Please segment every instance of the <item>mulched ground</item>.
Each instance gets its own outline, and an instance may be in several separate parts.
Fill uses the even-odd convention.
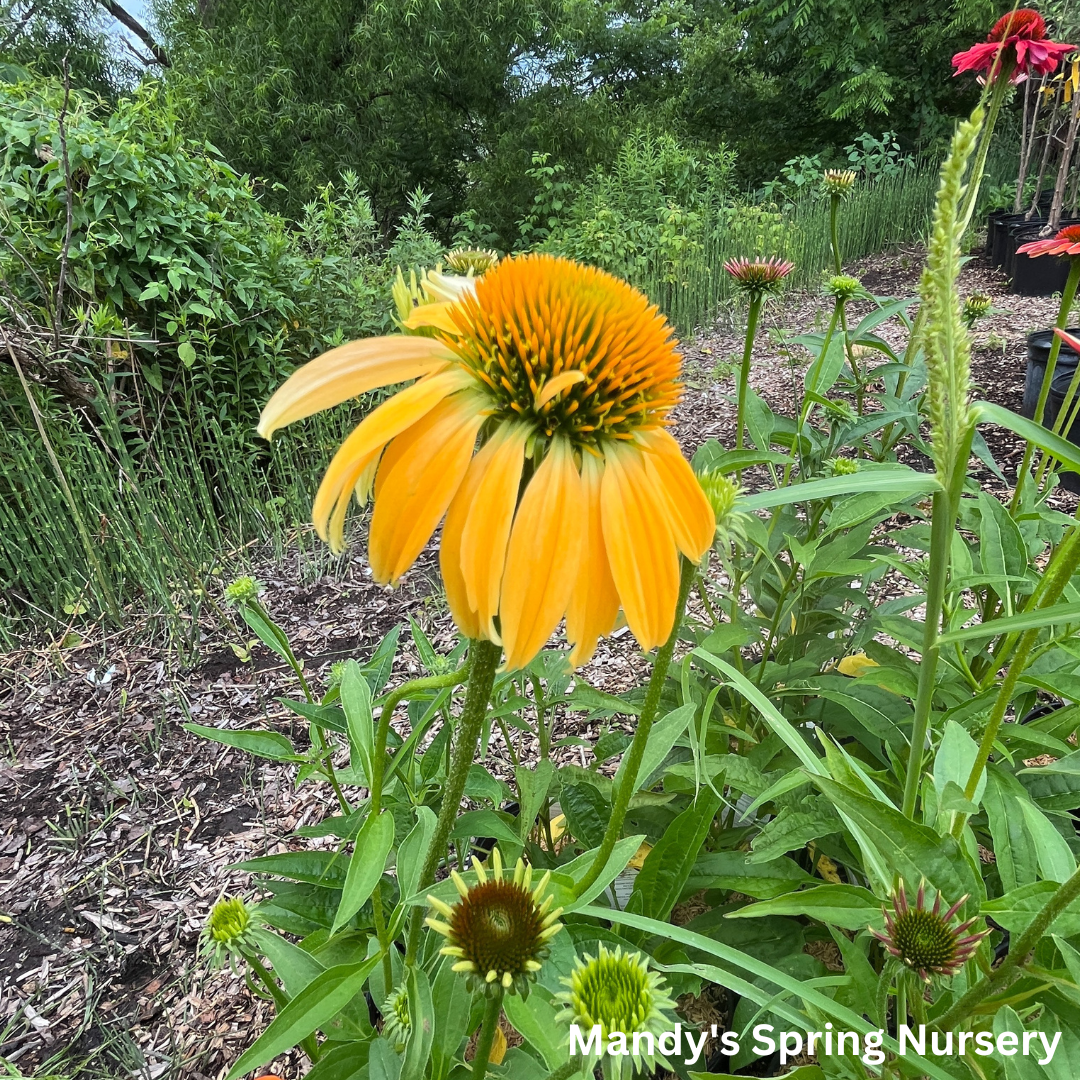
[[[274,699],[297,693],[292,674],[260,645],[241,663],[250,634],[207,620],[197,667],[181,671],[168,650],[147,643],[139,627],[105,638],[81,627],[85,641],[72,649],[45,643],[0,658],[0,1007],[0,1055],[26,1074],[98,1077],[221,1077],[271,1015],[231,970],[211,972],[197,954],[198,936],[209,908],[223,891],[243,891],[249,879],[229,866],[246,858],[325,843],[294,838],[292,830],[317,821],[331,809],[328,794],[319,784],[294,788],[292,768],[257,761],[184,732],[186,720],[222,727],[268,726],[290,734],[295,718]],[[287,631],[316,689],[325,688],[333,660],[354,656],[364,660],[391,626],[411,616],[441,651],[451,649],[455,635],[437,586],[437,560],[429,549],[393,593],[372,583],[360,543],[329,575],[314,579],[300,562],[249,567],[265,585],[264,604]],[[1023,385],[1025,334],[1053,324],[1058,301],[1010,296],[1000,274],[976,260],[964,267],[960,288],[992,294],[995,312],[976,327],[973,370],[981,396],[1018,409]],[[732,366],[742,353],[742,327],[735,317],[699,335],[685,347],[688,393],[677,414],[677,435],[689,454],[710,437],[733,444]],[[769,306],[762,321],[752,381],[774,410],[792,413],[803,365],[782,346],[782,334],[825,326],[830,302],[808,291],[790,294]],[[913,247],[866,261],[852,269],[876,295],[914,295],[922,253]],[[628,634],[606,643],[583,677],[615,693],[638,683],[646,666]],[[1006,474],[1018,464],[1022,445],[1007,432],[983,430]],[[392,677],[403,680],[419,671],[418,658],[406,633]],[[509,755],[496,737],[489,765],[498,774],[510,773]],[[555,735],[590,735],[578,716],[563,716]],[[296,1059],[278,1064],[287,1075],[303,1070]],[[899,341],[900,328],[892,324],[878,332]],[[1071,511],[1076,500],[1062,495],[1054,504]],[[583,750],[566,750],[584,764]]]

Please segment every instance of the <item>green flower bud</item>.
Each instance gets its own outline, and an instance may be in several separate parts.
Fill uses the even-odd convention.
[[[242,605],[257,600],[260,588],[259,583],[253,578],[249,576],[240,576],[225,588],[225,599],[229,602]]]
[[[841,274],[831,277],[826,284],[826,292],[837,300],[846,303],[858,297],[866,296],[866,293],[860,281],[855,277]]]

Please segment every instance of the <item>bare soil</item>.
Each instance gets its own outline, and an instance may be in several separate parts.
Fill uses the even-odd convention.
[[[138,626],[106,636],[81,626],[82,642],[69,648],[47,641],[0,658],[0,1019],[0,1055],[28,1075],[218,1078],[268,1021],[270,1010],[230,969],[211,971],[197,953],[199,934],[210,907],[222,892],[244,892],[250,878],[230,866],[250,857],[327,843],[296,838],[294,829],[317,821],[331,809],[330,792],[316,783],[296,788],[294,768],[260,761],[190,734],[181,726],[189,721],[220,727],[267,727],[302,738],[278,697],[298,695],[293,674],[260,644],[242,661],[251,634],[209,618],[202,627],[201,661],[185,671]],[[398,589],[389,592],[371,581],[361,539],[330,573],[312,579],[310,564],[254,562],[250,569],[265,584],[263,603],[288,633],[316,690],[326,687],[332,662],[348,657],[367,658],[392,625],[413,618],[441,651],[452,649],[456,635],[439,590],[434,546],[428,549]],[[1058,300],[1012,297],[999,273],[976,259],[964,266],[960,288],[992,295],[995,311],[975,327],[973,373],[981,396],[1018,409],[1024,378],[1025,334],[1054,324]],[[689,455],[710,437],[732,445],[735,414],[731,373],[743,350],[739,313],[698,334],[685,348],[688,393],[678,409],[676,433]],[[775,410],[792,414],[807,357],[782,345],[782,334],[825,326],[829,301],[814,292],[798,292],[770,304],[762,321],[751,382]],[[915,295],[923,252],[912,247],[867,260],[851,269],[875,295]],[[615,693],[638,683],[647,665],[627,633],[606,642],[583,677]],[[989,446],[1011,480],[1023,445],[1008,432],[983,428]],[[402,681],[419,671],[419,660],[406,632],[392,678]],[[560,717],[556,736],[597,734],[574,715]],[[494,738],[489,766],[499,774],[511,771],[504,745]],[[285,1076],[304,1071],[299,1057],[276,1063]],[[877,331],[895,341],[903,335],[895,321]],[[1055,504],[1072,510],[1076,500],[1063,494]],[[575,761],[588,760],[581,748],[567,748]]]

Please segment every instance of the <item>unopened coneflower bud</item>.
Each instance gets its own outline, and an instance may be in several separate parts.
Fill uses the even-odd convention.
[[[847,475],[856,474],[859,470],[859,461],[855,459],[844,457],[838,457],[828,461],[833,476]]]
[[[411,1029],[407,990],[405,986],[400,986],[391,992],[382,1010],[384,1023],[382,1034],[398,1054],[404,1052]]]
[[[737,539],[745,539],[745,531],[748,515],[735,509],[741,489],[738,483],[718,470],[702,474],[698,478],[705,495],[713,509],[716,520],[717,538],[727,543]]]
[[[453,250],[446,255],[445,262],[448,269],[457,274],[479,276],[495,265],[499,260],[500,256],[496,251],[489,249],[467,248],[459,248]]]
[[[828,169],[823,173],[822,184],[825,192],[831,196],[841,197],[847,195],[853,190],[856,180],[856,174],[853,170]]]
[[[427,926],[446,937],[449,943],[440,952],[455,959],[453,970],[467,975],[470,989],[480,989],[488,995],[504,992],[526,994],[548,952],[548,943],[563,927],[557,920],[563,909],[553,907],[553,897],[545,894],[552,875],[547,871],[536,886],[532,886],[533,868],[518,860],[512,877],[504,876],[501,855],[497,847],[492,853],[493,873],[489,876],[483,865],[474,856],[473,865],[479,881],[470,888],[456,871],[450,874],[461,899],[452,906],[430,895],[427,900],[440,918],[427,917]]]
[[[213,906],[202,933],[201,949],[216,966],[226,959],[233,959],[253,951],[255,947],[253,933],[259,924],[257,918],[257,908],[251,907],[240,897],[222,897]]]
[[[853,276],[841,274],[831,277],[826,284],[826,292],[837,300],[846,303],[857,297],[864,296],[865,292],[860,281]]]
[[[981,293],[972,293],[965,299],[962,312],[962,318],[970,330],[975,322],[990,313],[992,305],[992,299],[989,295]]]
[[[225,599],[231,603],[242,604],[249,603],[257,599],[259,591],[259,583],[250,576],[240,576],[225,588]]]
[[[968,899],[966,895],[941,914],[941,894],[936,895],[932,911],[925,907],[925,881],[920,884],[914,908],[908,902],[904,885],[902,880],[892,899],[892,910],[884,909],[886,928],[885,934],[870,927],[871,933],[883,943],[889,953],[917,973],[924,981],[929,982],[932,975],[950,977],[956,974],[976,950],[980,941],[990,933],[989,929],[970,934],[966,933],[977,919],[969,919],[955,926],[951,925],[954,917]]]
[[[724,268],[733,278],[739,290],[753,297],[758,297],[778,292],[782,286],[783,281],[794,269],[794,263],[775,258],[750,260],[743,258],[728,259],[724,264]]]
[[[662,1032],[671,1029],[673,1001],[667,993],[662,976],[651,971],[640,953],[624,954],[619,946],[612,952],[601,944],[596,958],[586,955],[584,961],[578,958],[570,977],[560,980],[569,989],[555,996],[565,1007],[559,1018],[561,1022],[575,1024],[585,1032],[599,1025],[601,1032],[600,1046],[606,1046],[611,1035],[625,1035],[627,1052],[622,1058],[609,1057],[612,1080],[627,1078],[634,1074],[647,1072],[651,1075],[663,1058],[651,1049]],[[651,1039],[634,1038],[647,1033],[653,1035]]]

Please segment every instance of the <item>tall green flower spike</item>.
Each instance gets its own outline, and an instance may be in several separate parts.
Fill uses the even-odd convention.
[[[447,921],[428,916],[426,925],[447,938],[449,943],[440,952],[455,959],[453,970],[467,975],[470,989],[481,989],[489,995],[504,992],[526,994],[548,952],[548,943],[563,926],[558,921],[562,908],[552,909],[553,896],[545,894],[552,874],[547,871],[536,886],[532,889],[532,868],[519,859],[512,877],[504,877],[501,853],[496,849],[492,851],[493,872],[491,877],[475,856],[472,863],[479,881],[470,888],[456,871],[450,875],[461,898],[453,907],[430,895],[426,898],[434,911]]]
[[[612,953],[601,943],[597,957],[585,956],[585,960],[578,959],[570,978],[560,980],[569,990],[554,996],[566,1006],[559,1018],[560,1022],[578,1025],[585,1036],[597,1025],[601,1030],[601,1049],[607,1049],[612,1039],[617,1045],[621,1036],[625,1041],[626,1056],[607,1055],[604,1059],[605,1076],[612,1080],[627,1080],[633,1072],[654,1071],[658,1062],[667,1064],[654,1048],[662,1032],[672,1029],[671,1019],[666,1013],[674,1009],[674,1002],[666,992],[662,975],[650,972],[640,953],[624,954],[619,946]],[[653,1036],[639,1039],[635,1046],[634,1034]]]

